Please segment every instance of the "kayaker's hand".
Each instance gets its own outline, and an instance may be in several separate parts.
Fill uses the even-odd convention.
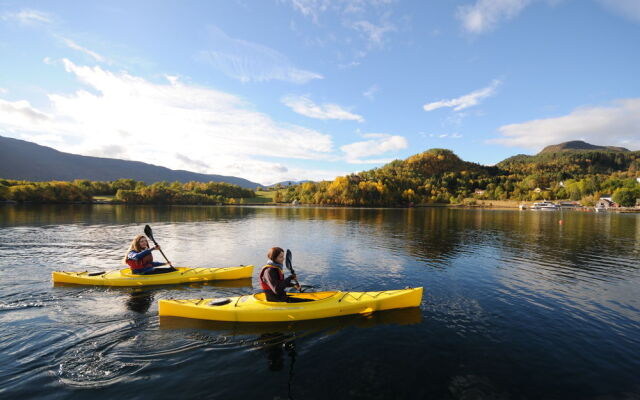
[[[301,287],[300,284],[297,284],[293,286],[299,291],[301,291]]]
[[[297,276],[296,274],[292,274],[291,277],[292,280],[297,280]]]
[[[156,245],[151,249],[154,250],[160,250],[160,245]]]

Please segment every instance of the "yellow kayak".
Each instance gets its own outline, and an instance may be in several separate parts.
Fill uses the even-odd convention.
[[[177,271],[152,275],[134,275],[129,268],[101,273],[55,271],[52,274],[53,283],[66,283],[86,285],[113,286],[134,286],[161,285],[222,280],[230,280],[251,278],[253,271],[253,265],[243,266],[223,268],[199,268],[177,267]]]
[[[267,302],[263,293],[218,299],[170,300],[159,300],[159,315],[219,321],[258,322],[276,322],[317,319],[356,314],[367,314],[377,311],[402,308],[417,307],[421,304],[423,287],[410,289],[381,291],[373,292],[353,292],[331,291],[324,292],[290,293],[289,297],[307,299],[312,301],[298,303],[276,302]]]

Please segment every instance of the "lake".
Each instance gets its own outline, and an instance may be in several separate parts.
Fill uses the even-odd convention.
[[[95,205],[5,206],[0,206],[0,393],[4,398],[91,399],[129,398],[310,399],[342,398],[365,399],[600,399],[639,398],[640,389],[640,215],[570,211],[554,212],[436,208],[402,209],[367,209],[292,207],[170,207]],[[425,290],[421,308],[292,324],[230,324],[157,317],[157,300],[168,298],[224,297],[258,292],[256,277],[272,245],[291,249],[300,282],[321,288],[363,291],[423,286]],[[178,266],[208,267],[255,264],[254,280],[130,289],[52,285],[52,270],[98,271],[119,268],[131,240],[148,223],[166,255]]]

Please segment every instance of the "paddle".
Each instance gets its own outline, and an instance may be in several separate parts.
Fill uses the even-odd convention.
[[[288,248],[286,251],[285,264],[287,268],[291,273],[293,275],[295,275],[295,272],[292,265],[292,254],[290,250]],[[299,283],[296,278],[294,281],[297,286],[300,287]]]
[[[295,274],[295,271],[293,270],[292,261],[292,254],[291,252],[288,248],[286,251],[285,264],[287,268],[291,273],[291,274]],[[300,285],[297,279],[294,281],[298,287],[299,292],[303,292],[303,289],[310,288],[314,288],[317,286],[309,285]]]
[[[158,244],[155,240],[153,236],[153,233],[151,228],[149,225],[145,225],[144,232],[146,236],[150,239],[151,239],[155,246],[158,246]],[[163,253],[162,249],[158,249],[169,265],[171,265],[170,261],[168,259],[164,253]]]

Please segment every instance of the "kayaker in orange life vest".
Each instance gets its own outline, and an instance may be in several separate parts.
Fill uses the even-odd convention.
[[[259,275],[260,284],[265,294],[267,301],[274,302],[305,302],[310,300],[291,297],[287,296],[285,289],[289,287],[295,287],[300,291],[300,286],[291,282],[297,278],[295,273],[284,279],[283,265],[285,258],[285,253],[283,249],[279,247],[273,247],[268,251],[267,256],[269,260],[262,269]]]
[[[169,263],[161,263],[153,261],[152,251],[161,249],[159,245],[149,249],[149,244],[147,238],[143,235],[138,235],[133,240],[124,258],[124,264],[129,266],[133,274],[147,275],[171,272],[177,270]],[[156,268],[168,264],[170,268]]]

